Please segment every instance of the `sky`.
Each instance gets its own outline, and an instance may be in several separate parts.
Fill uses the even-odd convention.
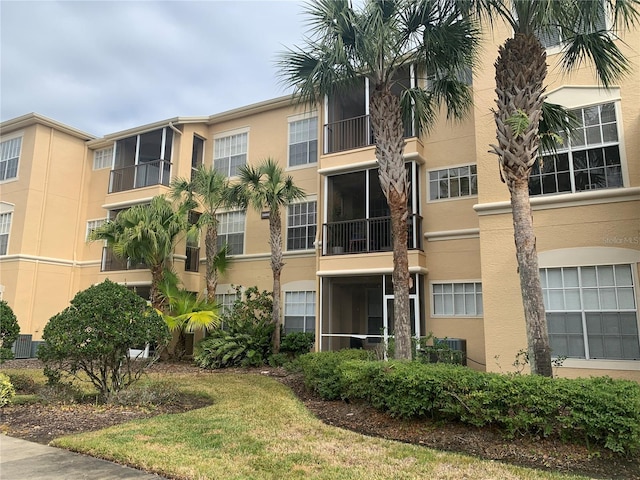
[[[303,46],[306,29],[303,2],[291,0],[128,1],[50,1],[0,0],[0,120],[4,121],[29,113],[34,112],[98,137],[130,128],[174,117],[206,116],[285,95],[290,92],[278,79],[277,56],[288,47]]]

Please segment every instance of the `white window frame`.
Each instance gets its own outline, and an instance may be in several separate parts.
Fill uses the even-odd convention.
[[[286,241],[286,251],[295,251],[312,250],[314,247],[317,230],[318,206],[317,199],[313,198],[310,198],[303,201],[292,203],[288,205],[287,212]],[[311,242],[311,246],[306,246],[303,248],[289,248],[290,232],[291,229],[304,228],[306,229],[306,234],[305,238],[310,238],[309,231],[310,227],[315,227]],[[292,214],[291,209],[303,205],[307,205],[307,211],[304,215],[308,217],[308,205],[315,204],[315,221],[312,223],[307,223],[295,225],[291,223]],[[296,216],[303,215],[301,214]]]
[[[216,213],[216,219],[218,223],[218,243],[223,239],[227,240],[229,235],[242,234],[242,252],[234,253],[227,252],[230,256],[243,255],[246,247],[246,212],[242,210],[233,210],[231,211]],[[237,225],[241,222],[232,222],[227,219],[235,215],[242,215],[242,230],[237,229]],[[236,226],[232,231],[228,231],[229,227],[233,227],[235,224]]]
[[[6,237],[6,242],[0,242],[0,246],[4,243],[5,248],[4,251],[0,250],[0,256],[7,255],[9,250],[9,245],[11,228],[13,211],[12,210],[3,212],[0,213],[0,237]]]
[[[287,165],[289,169],[303,168],[317,164],[319,155],[318,120],[317,111],[309,114],[299,115],[289,118],[288,123],[288,136]],[[306,161],[295,165],[291,165],[291,147],[295,145],[302,145],[306,143]],[[304,124],[311,122],[315,120],[315,130],[310,126],[298,132],[297,128]],[[316,141],[316,153],[313,159],[311,158],[310,147],[312,141]]]
[[[111,169],[113,167],[114,159],[114,154],[115,150],[114,146],[107,147],[94,151],[93,166],[93,170]]]
[[[107,220],[106,218],[101,218],[99,219],[95,219],[87,220],[85,239],[87,241],[89,240],[89,236],[93,230],[103,225]]]
[[[462,198],[470,198],[477,197],[478,184],[477,164],[472,163],[438,169],[432,169],[427,172],[428,196],[428,201],[432,202],[456,200]],[[441,181],[447,181],[448,196],[440,196],[440,191],[439,186]],[[461,184],[460,180],[464,178],[468,180],[468,193],[463,193],[461,189]],[[457,180],[457,184],[458,196],[451,196],[452,180]],[[460,174],[460,169],[468,169],[468,174]],[[434,192],[434,188],[437,188],[436,193],[436,198],[432,198]],[[431,178],[435,173],[438,178]],[[475,192],[473,191],[475,185]]]
[[[19,134],[6,137],[0,139],[0,183],[14,181],[18,180],[19,176],[20,161],[22,152],[23,134]],[[15,176],[7,177],[9,162],[15,160],[16,164],[15,171]],[[10,145],[10,142],[16,142],[17,140],[18,144],[17,147]],[[15,150],[17,150],[17,156],[15,151]]]
[[[439,281],[430,283],[431,313],[433,317],[469,317],[476,318],[483,317],[483,302],[482,283],[478,280],[469,280],[467,281]],[[473,295],[473,309],[469,308],[466,303],[466,295]],[[462,294],[462,308],[456,308],[456,299]],[[446,297],[450,297],[450,302],[451,310],[447,309]],[[441,297],[441,301],[438,301],[438,297]],[[437,307],[441,305],[441,309]]]
[[[626,184],[624,151],[622,147],[622,131],[620,123],[620,114],[617,101],[613,100],[588,105],[573,107],[569,110],[580,112],[580,121],[582,126],[574,131],[568,139],[564,132],[560,132],[564,143],[557,150],[556,155],[546,155],[543,173],[533,172],[538,169],[537,159],[530,178],[538,181],[541,193],[530,193],[534,197],[575,193],[593,190],[599,190],[623,188]],[[619,178],[620,185],[598,187],[597,184],[589,183],[589,188],[577,188],[576,174],[590,178],[592,170],[602,170],[606,173],[604,179],[608,183],[607,179]],[[598,151],[602,151],[603,165],[576,169],[574,158],[581,153],[588,157]],[[610,129],[614,122],[602,122],[602,110],[607,105],[611,105],[615,118],[615,130]],[[584,124],[585,111],[595,108],[598,112],[598,123],[588,126]],[[607,164],[607,160],[604,155],[610,148],[616,148],[619,161],[619,164]],[[558,191],[558,174],[568,175],[571,189]],[[544,184],[543,178],[554,177],[556,187],[556,191],[543,192]],[[568,170],[557,171],[557,163],[562,155],[567,155]],[[589,142],[587,130],[596,128],[600,138],[599,142]],[[612,175],[607,176],[608,171],[612,171],[617,167],[619,171],[616,177]],[[573,145],[579,133],[582,137],[582,141],[577,145]],[[552,170],[548,169],[549,162],[555,166]],[[615,132],[615,140],[609,138]],[[609,127],[608,132],[604,128]]]
[[[588,325],[588,314],[635,314],[636,340],[640,343],[640,319],[638,315],[638,306],[636,298],[637,280],[635,273],[637,264],[631,263],[614,263],[610,264],[584,265],[540,268],[540,272],[543,295],[547,314],[571,314],[580,316],[581,324],[581,332],[553,333],[551,326],[549,334],[552,342],[554,335],[578,338],[582,341],[584,356],[571,356],[572,359],[592,361],[596,360],[629,362],[640,360],[640,358],[625,358],[598,356],[592,353],[595,344],[590,343],[590,335],[596,336],[597,332],[589,332]],[[549,271],[559,272],[562,283],[554,286],[549,285]],[[612,274],[612,283],[602,282],[599,272],[606,272],[610,270]],[[628,269],[630,282],[624,283],[623,279],[617,279]],[[594,284],[586,284],[587,275],[593,272]],[[570,272],[575,272],[575,282],[566,283]],[[606,339],[606,331],[601,336]],[[552,356],[558,356],[553,351]],[[615,338],[622,337],[622,333]],[[570,352],[561,352],[563,355]],[[596,306],[594,300],[599,304]]]
[[[214,136],[213,155],[213,168],[229,178],[237,177],[237,169],[248,164],[249,138],[249,128],[242,129],[221,133]],[[239,157],[244,155],[244,160],[242,165],[237,165],[232,168],[231,161],[233,157]],[[220,161],[227,161],[226,167],[222,168],[218,165]]]
[[[299,332],[300,330],[287,331],[287,317],[291,323],[293,317],[297,318],[302,317],[302,332],[315,334],[315,325],[317,302],[317,296],[315,290],[284,291],[284,312],[283,325],[285,333]],[[303,314],[297,311],[291,312],[297,306],[302,306]],[[307,330],[307,323],[311,320],[311,327]],[[297,300],[303,299],[301,301],[291,302],[290,299]],[[312,297],[312,304],[309,300],[309,297]],[[311,314],[308,310],[311,305]]]

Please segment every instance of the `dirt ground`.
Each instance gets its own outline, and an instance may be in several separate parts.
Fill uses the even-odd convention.
[[[577,473],[597,478],[626,479],[640,479],[640,459],[617,456],[605,450],[570,444],[554,439],[519,437],[507,439],[497,430],[448,423],[441,424],[425,419],[407,421],[393,418],[361,403],[348,403],[341,401],[323,401],[305,389],[301,377],[280,369],[265,368],[235,371],[250,374],[268,375],[288,386],[306,407],[325,423],[371,436],[381,437],[443,450],[463,453],[486,459],[548,470]],[[150,410],[145,408],[81,404],[51,405],[38,404],[7,406],[1,409],[0,432],[28,440],[46,444],[54,438],[67,434],[100,429],[135,419],[166,413],[175,413],[205,406],[202,399],[182,398],[175,403]],[[216,374],[187,364],[160,363],[151,368],[156,371],[181,373]],[[16,360],[4,363],[1,368],[42,368],[37,360]]]

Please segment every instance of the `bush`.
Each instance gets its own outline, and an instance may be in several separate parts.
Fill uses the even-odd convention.
[[[147,383],[134,385],[131,388],[114,393],[109,398],[109,402],[116,405],[127,406],[148,406],[171,405],[176,403],[180,396],[180,392],[177,385],[171,381],[165,380]]]
[[[38,393],[39,387],[37,383],[34,378],[26,374],[20,373],[10,373],[8,375],[11,382],[17,394],[18,393],[24,395],[34,394]]]
[[[372,358],[372,353],[366,350],[358,349],[349,349],[334,352],[328,351],[311,353],[303,355],[298,358],[297,365],[304,376],[305,386],[314,391],[326,400],[340,399],[344,391],[341,374],[339,368],[342,363],[351,360],[367,360]]]
[[[0,373],[0,407],[4,406],[11,402],[11,401],[15,395],[15,390],[8,376],[4,373]]]
[[[312,353],[299,358],[306,385],[326,399],[365,400],[375,407],[402,418],[429,417],[439,420],[459,421],[476,426],[494,426],[500,428],[508,438],[517,435],[553,436],[562,439],[600,445],[617,453],[631,453],[640,450],[640,386],[635,382],[601,377],[573,379],[554,379],[540,376],[508,375],[479,372],[460,366],[448,364],[425,364],[418,362],[397,362],[365,361],[355,358],[360,351]]]
[[[77,294],[65,310],[51,318],[43,333],[44,344],[38,349],[38,358],[45,364],[45,374],[52,385],[65,379],[90,381],[94,385],[102,399],[106,399],[110,394],[126,388],[139,379],[145,369],[157,360],[157,354],[147,359],[129,359],[128,349],[151,344],[157,345],[156,352],[165,346],[169,339],[169,332],[163,319],[140,297],[125,287],[106,280],[105,282],[91,287]]]
[[[297,357],[304,354],[309,353],[314,346],[315,342],[315,337],[314,333],[306,332],[292,332],[283,336],[281,342],[280,351],[287,354],[291,357]]]
[[[17,340],[20,330],[15,314],[6,301],[0,301],[0,363],[13,358],[13,354],[11,349],[15,341]]]
[[[250,287],[244,293],[244,298],[238,297],[231,311],[223,315],[222,320],[223,329],[212,330],[208,336],[197,345],[194,356],[195,363],[202,368],[222,368],[238,366],[248,367],[264,365],[271,353],[272,349],[271,339],[275,328],[271,318],[272,306],[272,293],[264,291],[259,292],[257,287]]]

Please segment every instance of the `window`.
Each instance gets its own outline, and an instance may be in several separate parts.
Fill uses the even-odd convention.
[[[204,152],[204,144],[205,140],[198,136],[194,135],[193,140],[192,152],[191,167],[191,179],[193,180],[195,173],[198,169],[203,164]]]
[[[315,332],[315,291],[297,291],[295,292],[285,292],[284,327],[285,334],[293,332]]]
[[[289,123],[289,167],[309,164],[317,162],[318,151],[317,148],[317,117],[314,117]]]
[[[607,188],[615,188],[623,186],[615,107],[614,102],[598,105],[572,110],[579,123],[579,127],[574,130],[569,139],[565,132],[559,132],[564,141],[556,156],[550,155],[542,156],[542,168],[537,160],[530,175],[529,188],[531,195],[539,195]]]
[[[93,170],[97,170],[102,169],[111,168],[113,163],[113,147],[97,150],[94,153]]]
[[[288,206],[287,239],[287,250],[301,250],[313,248],[316,234],[316,201],[292,204]]]
[[[589,359],[640,359],[640,345],[638,329],[637,307],[634,292],[632,264],[553,268],[541,269],[541,278],[548,325],[550,343],[553,355]]]
[[[483,312],[482,299],[482,288],[481,283],[477,282],[473,283],[463,283],[435,283],[432,285],[433,299],[433,314],[447,316],[482,316]]]
[[[430,200],[454,198],[473,195],[477,195],[477,165],[467,165],[465,166],[434,171],[429,171]]]
[[[0,255],[6,255],[8,250],[8,244],[11,225],[12,217],[12,212],[0,214]]]
[[[21,149],[21,145],[22,137],[17,137],[1,142],[0,145],[0,181],[12,179],[17,177],[18,166]]]
[[[240,296],[240,292],[235,292],[231,293],[215,294],[215,301],[219,308],[219,314],[226,314],[232,311],[235,302]]]
[[[88,242],[90,234],[97,228],[103,225],[106,221],[106,219],[98,219],[94,220],[91,220],[87,221],[86,234],[86,239]]]
[[[572,32],[568,31],[563,32],[557,25],[549,25],[547,29],[538,32],[537,35],[543,47],[546,49],[559,46],[572,35]],[[607,26],[605,6],[603,0],[598,0],[599,16],[596,27],[594,31],[597,32],[607,31]],[[583,26],[578,25],[575,33],[586,33],[586,32]]]
[[[244,248],[244,237],[245,213],[241,211],[234,212],[229,212],[216,215],[218,222],[218,227],[217,248],[221,249],[226,243],[228,247],[228,255],[238,255],[243,254]]]
[[[215,139],[214,148],[214,168],[225,176],[230,177],[237,176],[239,168],[245,165],[247,160],[248,134],[249,133],[246,132]]]

